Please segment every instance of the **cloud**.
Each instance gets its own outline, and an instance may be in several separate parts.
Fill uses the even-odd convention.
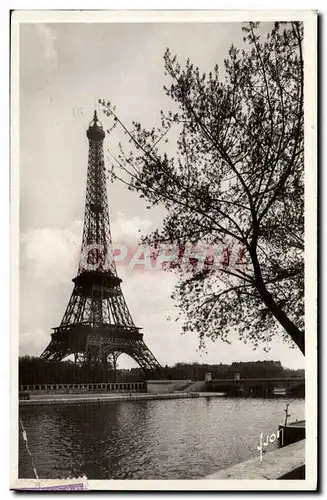
[[[48,334],[43,330],[41,329],[37,329],[33,331],[27,331],[21,334],[19,340],[19,356],[32,355],[37,356],[41,354],[47,345],[50,339]]]
[[[26,276],[43,280],[44,284],[52,283],[65,282],[71,274],[77,271],[81,240],[82,225],[81,221],[74,221],[70,227],[66,229],[60,229],[40,228],[26,233],[22,233],[20,237],[20,249],[21,271],[26,273]]]
[[[40,23],[36,23],[35,26],[36,32],[39,39],[40,46],[43,47],[44,56],[49,64],[53,65],[57,65],[57,52],[55,44],[56,40],[56,35],[55,31],[46,24]]]
[[[76,220],[67,228],[41,228],[21,233],[20,239],[20,349],[22,354],[38,355],[43,350],[50,339],[49,335],[52,327],[60,323],[69,299],[70,294],[73,290],[72,277],[76,276],[79,260],[83,226],[82,221]],[[164,298],[164,288],[161,284],[161,294],[153,295],[153,289],[155,285],[155,278],[150,276],[140,279],[137,274],[127,275],[124,267],[119,270],[120,275],[126,279],[126,289],[133,311],[137,311],[144,306],[143,301],[156,311],[160,308],[160,299]],[[120,212],[115,224],[115,239],[121,242],[123,238],[135,244],[139,241],[138,228],[148,228],[150,223],[137,217],[127,218]],[[169,290],[167,294],[168,300],[170,295]]]
[[[181,322],[168,321],[168,317],[176,317],[176,303],[170,297],[178,278],[175,274],[159,270],[150,271],[137,269],[131,271],[124,263],[118,267],[118,273],[122,280],[122,289],[126,302],[136,326],[141,327],[145,342],[162,365],[171,365],[178,362],[229,363],[240,360],[280,359],[285,366],[301,366],[302,353],[290,353],[289,348],[280,342],[274,342],[269,354],[247,348],[239,341],[236,332],[232,339],[232,344],[228,345],[217,338],[216,342],[207,341],[208,353],[198,351],[198,339],[196,333],[181,335]],[[73,289],[72,278],[77,271],[82,235],[82,221],[75,220],[67,229],[41,228],[21,234],[20,259],[21,263],[20,290],[20,355],[40,355],[49,343],[51,328],[59,325]],[[126,218],[122,212],[113,225],[115,233],[115,242],[120,242],[124,239],[136,244],[139,237],[138,228],[150,228],[150,221],[136,217]],[[120,368],[129,368],[135,366],[135,362],[126,356],[122,356],[119,361]]]
[[[130,218],[126,218],[123,212],[118,211],[114,222],[111,226],[111,230],[114,241],[116,243],[128,242],[133,243],[139,243],[141,234],[144,232],[149,232],[153,223],[150,219],[144,219],[137,216]]]

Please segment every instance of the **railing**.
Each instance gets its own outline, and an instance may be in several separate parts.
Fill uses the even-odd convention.
[[[27,391],[28,392],[36,392],[40,391],[53,392],[82,391],[82,392],[93,391],[101,392],[105,391],[130,392],[141,392],[146,390],[146,382],[133,382],[125,383],[119,382],[115,383],[96,383],[74,384],[47,384],[25,385],[20,385],[19,390],[21,392]]]
[[[303,377],[287,377],[283,378],[279,377],[265,378],[261,377],[263,378],[248,378],[218,379],[213,379],[207,382],[210,382],[208,383],[215,382],[219,382],[217,383],[224,382],[256,382],[305,382],[305,378]]]

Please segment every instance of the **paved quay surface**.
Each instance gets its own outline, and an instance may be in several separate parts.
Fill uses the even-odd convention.
[[[205,397],[221,397],[223,393],[162,393],[158,394],[140,393],[104,393],[90,393],[42,393],[30,393],[30,400],[19,400],[19,406],[27,406],[53,404],[66,404],[73,403],[96,402],[135,401],[138,400],[158,400],[179,399]]]
[[[253,479],[257,480],[259,479],[270,480],[283,479],[283,476],[293,473],[296,474],[297,470],[304,466],[305,462],[305,439],[295,443],[263,454],[262,461],[260,461],[260,456],[258,450],[258,456],[256,457],[221,470],[204,478],[205,479],[245,479],[249,480]]]

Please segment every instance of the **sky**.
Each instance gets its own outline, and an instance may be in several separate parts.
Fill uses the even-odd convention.
[[[210,71],[216,62],[221,66],[231,44],[241,47],[243,36],[240,23],[138,23],[105,24],[79,23],[25,23],[20,26],[20,293],[20,355],[40,355],[50,341],[51,328],[59,325],[73,289],[72,279],[77,272],[82,233],[88,148],[86,132],[98,98],[103,98],[115,104],[117,114],[128,127],[134,119],[149,127],[160,124],[160,109],[169,109],[170,103],[162,88],[168,81],[164,74],[163,55],[167,47],[183,62],[188,58],[203,71]],[[176,282],[176,276],[162,271],[151,272],[140,268],[132,270],[120,265],[117,271],[123,280],[122,289],[135,324],[143,328],[144,340],[162,365],[171,365],[178,362],[229,363],[235,361],[280,360],[285,367],[304,368],[304,358],[298,349],[292,349],[276,339],[269,353],[242,343],[232,336],[230,345],[219,340],[207,342],[206,353],[198,351],[198,340],[195,334],[180,335],[180,323],[168,321],[168,316],[175,316],[176,305],[170,297]],[[113,242],[134,246],[138,244],[140,229],[143,234],[161,225],[164,214],[162,206],[147,211],[145,202],[117,181],[108,185],[108,196]],[[105,138],[104,149],[116,154],[118,141],[122,139],[118,130]],[[137,365],[126,355],[119,358],[120,369]],[[111,125],[99,110],[99,115],[106,129]],[[262,24],[262,34],[268,32],[272,25]],[[105,152],[106,163],[110,161]]]

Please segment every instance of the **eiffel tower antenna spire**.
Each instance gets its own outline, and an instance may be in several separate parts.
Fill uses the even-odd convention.
[[[95,96],[95,103],[94,110],[97,115],[99,111],[99,101],[98,97]]]
[[[53,329],[50,343],[41,355],[44,360],[60,361],[73,354],[76,363],[105,363],[109,362],[115,366],[118,356],[123,353],[133,358],[146,373],[152,372],[161,368],[159,363],[144,342],[143,335],[133,321],[121,289],[121,280],[118,276],[112,252],[112,241],[108,205],[103,148],[105,133],[95,108],[93,117],[86,132],[89,142],[89,150],[84,222],[80,260],[77,275],[73,280],[74,288],[60,326]]]

